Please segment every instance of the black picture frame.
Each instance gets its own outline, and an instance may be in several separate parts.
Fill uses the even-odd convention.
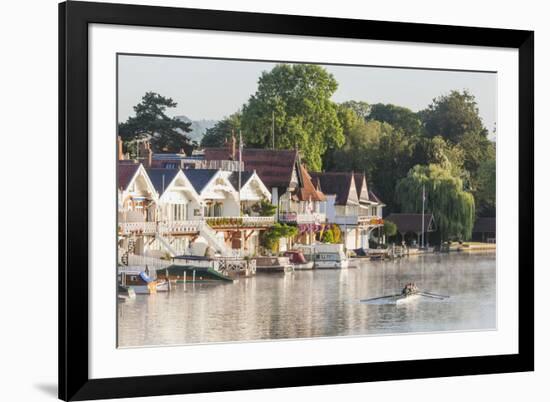
[[[72,1],[59,4],[59,396],[64,400],[81,400],[162,395],[374,381],[528,371],[534,370],[534,120],[534,32],[529,31],[313,17],[132,5],[111,4]],[[88,165],[88,27],[91,23],[156,27],[185,28],[222,31],[314,36],[512,48],[519,50],[519,233],[519,261],[519,342],[517,354],[320,366],[118,378],[90,379],[88,373],[89,362],[88,339],[88,177],[90,172]]]

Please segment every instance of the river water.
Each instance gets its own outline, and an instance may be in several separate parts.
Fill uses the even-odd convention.
[[[453,253],[444,255],[415,256],[393,261],[351,260],[358,267],[342,270],[324,270],[298,271],[286,274],[262,274],[230,284],[179,285],[171,292],[152,295],[137,295],[136,299],[118,304],[118,347],[125,347],[298,338],[303,338],[415,332],[495,329],[496,325],[496,261],[494,253]],[[362,299],[397,293],[407,282],[415,282],[421,290],[451,296],[444,300],[423,297],[397,305],[386,303],[369,304],[361,303]]]

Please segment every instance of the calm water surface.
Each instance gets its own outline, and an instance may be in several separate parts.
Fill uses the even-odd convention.
[[[296,338],[437,331],[492,329],[496,328],[496,262],[494,253],[482,254],[455,253],[447,255],[429,255],[388,262],[355,260],[356,269],[299,271],[288,274],[263,274],[231,284],[186,285],[180,284],[171,292],[152,295],[137,295],[135,299],[118,305],[119,346],[123,347]],[[363,304],[358,300],[397,293],[408,282],[414,282],[423,290],[452,296],[445,300],[422,298],[401,304]]]

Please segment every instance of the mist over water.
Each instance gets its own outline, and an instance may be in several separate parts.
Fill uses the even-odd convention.
[[[299,271],[289,274],[262,274],[230,284],[177,285],[172,292],[149,295],[137,295],[136,299],[118,304],[118,344],[123,347],[300,338],[439,331],[474,330],[487,330],[496,328],[496,261],[494,253],[471,254],[455,253],[443,255],[430,255],[406,258],[394,261],[353,260],[356,269]],[[398,305],[385,303],[359,303],[363,299],[399,293],[407,282],[415,282],[421,290],[451,296],[444,300],[421,297]]]

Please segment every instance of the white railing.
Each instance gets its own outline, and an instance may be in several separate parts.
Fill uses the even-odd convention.
[[[365,215],[362,215],[358,216],[358,224],[365,225],[376,226],[383,225],[384,221],[381,217],[377,216]]]
[[[273,225],[275,222],[275,217],[273,216],[246,216],[242,218],[243,220],[243,224],[252,226],[255,225],[266,226]]]
[[[163,222],[159,222],[158,229],[160,233],[174,234],[183,233],[193,233],[199,231],[201,221],[197,220],[192,221],[177,221]]]
[[[216,217],[206,217],[205,220],[213,227],[241,227],[243,226],[248,227],[264,227],[273,225],[275,222],[275,217],[271,216],[266,217],[260,216],[220,216]]]
[[[226,217],[207,217],[203,220],[170,221],[152,222],[119,222],[119,227],[121,235],[138,234],[148,235],[163,234],[180,234],[195,233],[199,231],[201,226],[204,222],[210,222],[213,227],[237,227],[241,226],[252,227],[265,227],[272,226],[275,222],[275,217],[271,216],[266,217],[260,216],[246,216],[242,217],[234,216],[228,216]]]
[[[288,213],[283,213],[279,215],[279,220],[285,222],[308,223],[324,223],[326,220],[326,213],[300,213],[290,212]]]
[[[134,234],[155,234],[157,230],[157,222],[119,222],[119,226],[121,234],[125,235]]]

